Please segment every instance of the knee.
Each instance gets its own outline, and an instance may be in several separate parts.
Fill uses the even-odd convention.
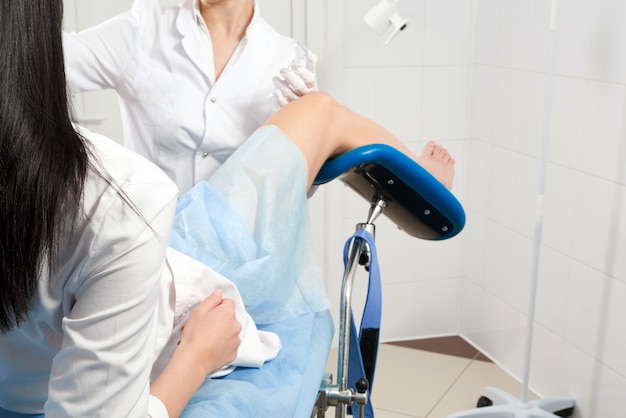
[[[315,91],[308,93],[300,98],[298,101],[302,101],[305,105],[307,117],[312,121],[317,121],[323,125],[329,127],[334,124],[341,113],[341,105],[328,93]]]
[[[323,111],[332,111],[338,104],[336,100],[329,94],[325,92],[313,91],[315,92],[309,92],[301,98],[309,102],[309,106],[319,107],[318,108]]]

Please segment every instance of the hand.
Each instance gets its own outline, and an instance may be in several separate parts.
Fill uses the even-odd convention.
[[[218,290],[205,299],[198,307],[193,310],[182,331],[180,344],[177,350],[189,351],[199,365],[204,368],[206,376],[212,373],[235,360],[240,342],[239,334],[242,328],[235,315],[235,305],[233,300],[222,298],[222,292]]]
[[[242,328],[235,315],[235,303],[230,299],[224,299],[221,291],[216,291],[203,301],[197,308],[193,310],[182,331],[180,343],[165,369],[150,386],[150,394],[161,400],[165,406],[170,417],[178,417],[192,396],[205,380],[207,375],[212,373],[235,360],[240,342],[239,334]]]
[[[317,58],[307,47],[297,42],[296,47],[296,57],[289,67],[280,70],[280,76],[274,76],[273,81],[276,88],[272,94],[279,107],[281,107],[307,93],[317,90],[317,83],[315,69]]]

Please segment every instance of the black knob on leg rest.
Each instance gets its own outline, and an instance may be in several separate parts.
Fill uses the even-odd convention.
[[[369,384],[368,380],[364,378],[359,378],[356,382],[355,386],[357,390],[358,393],[366,393],[369,388]]]
[[[358,393],[354,395],[355,401],[358,405],[358,418],[365,418],[365,405],[368,400],[368,394],[367,394],[369,387],[369,381],[365,378],[360,378],[354,383]]]

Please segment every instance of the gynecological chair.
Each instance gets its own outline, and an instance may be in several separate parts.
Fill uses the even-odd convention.
[[[408,235],[427,240],[445,240],[457,235],[465,224],[465,215],[461,206],[451,193],[419,165],[405,155],[388,146],[377,144],[359,148],[327,162],[318,175],[315,183],[322,184],[338,178],[371,204],[366,222],[357,224],[355,235],[346,243],[344,258],[345,268],[341,293],[337,376],[336,383],[332,384],[332,375],[327,374],[321,386],[312,416],[324,417],[329,406],[334,406],[337,418],[345,416],[346,409],[354,415],[361,417],[373,417],[373,408],[368,400],[375,369],[380,327],[381,285],[374,240],[376,219],[383,213]],[[359,265],[363,265],[369,273],[369,288],[358,335],[352,313],[352,289],[356,271]]]
[[[326,372],[326,366],[335,328],[329,310],[307,312],[269,323],[256,323],[260,330],[273,332],[279,335],[283,346],[277,357],[257,369],[238,368],[228,375],[218,379],[207,379],[183,412],[183,418],[192,418],[214,416],[231,417],[304,418],[325,416],[330,407],[334,407],[336,417],[343,417],[347,413],[362,417],[373,417],[373,408],[369,400],[374,376],[379,338],[381,306],[381,284],[374,238],[375,220],[381,215],[386,216],[405,232],[414,237],[427,240],[443,240],[455,237],[465,225],[465,214],[459,202],[443,185],[410,158],[393,148],[383,145],[369,145],[351,151],[327,162],[322,168],[314,183],[322,185],[336,179],[341,181],[366,200],[367,220],[357,225],[355,234],[349,238],[344,251],[345,270],[341,293],[338,344],[338,362],[335,384],[333,374]],[[356,271],[363,268],[369,276],[368,294],[358,332],[352,314],[352,289]]]

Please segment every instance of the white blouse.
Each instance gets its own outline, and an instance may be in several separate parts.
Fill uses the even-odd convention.
[[[231,154],[274,111],[269,95],[274,89],[272,78],[278,75],[281,68],[288,67],[297,56],[294,40],[279,34],[259,15],[258,5],[244,37],[219,78],[215,80],[212,47],[204,21],[198,16],[196,0],[185,0],[182,4],[163,9],[157,0],[136,0],[129,12],[79,33],[65,34],[64,40],[68,82],[72,93],[94,90],[116,89],[120,101],[125,144],[157,164],[174,180],[182,193],[200,181],[208,178]]]

